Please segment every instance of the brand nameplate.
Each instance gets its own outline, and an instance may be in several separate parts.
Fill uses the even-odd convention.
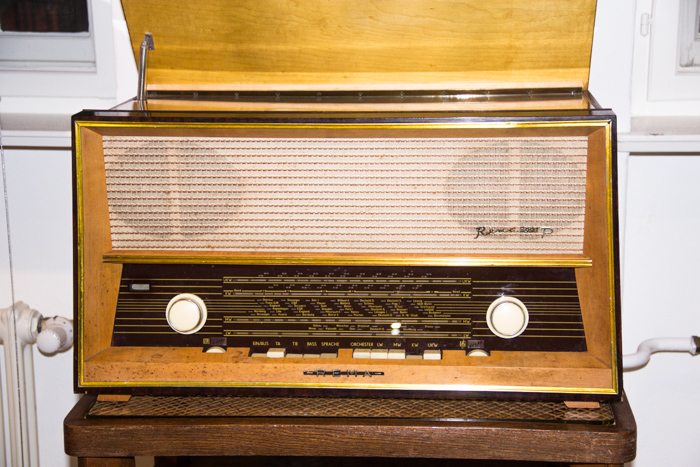
[[[377,371],[359,370],[337,370],[318,370],[304,371],[304,375],[311,376],[324,376],[340,377],[344,376],[349,377],[364,377],[383,376],[384,372]]]

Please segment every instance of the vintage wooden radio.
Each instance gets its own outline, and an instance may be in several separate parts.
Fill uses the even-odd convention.
[[[614,113],[599,106],[587,90],[595,1],[546,0],[473,2],[395,1],[268,2],[259,0],[187,2],[123,1],[131,38],[144,77],[138,97],[111,110],[82,112],[74,117],[75,193],[76,391],[94,393],[367,395],[393,397],[479,397],[613,400],[621,396],[620,335]]]

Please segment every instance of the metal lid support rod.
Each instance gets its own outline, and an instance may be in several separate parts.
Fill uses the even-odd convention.
[[[146,76],[148,56],[148,50],[155,50],[152,33],[145,33],[145,37],[141,44],[140,49],[139,70],[137,99],[142,106],[147,99],[146,94]]]

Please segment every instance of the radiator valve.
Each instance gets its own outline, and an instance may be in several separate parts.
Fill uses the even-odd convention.
[[[73,328],[72,321],[60,316],[42,319],[39,333],[36,339],[38,349],[44,354],[51,354],[66,350],[71,347],[73,340]]]

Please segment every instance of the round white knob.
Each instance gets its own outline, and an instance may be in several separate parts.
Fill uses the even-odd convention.
[[[55,330],[44,330],[38,334],[36,341],[38,349],[45,354],[52,354],[58,351],[61,345],[61,338]]]
[[[191,294],[180,294],[171,299],[166,309],[166,319],[171,328],[175,331],[181,334],[192,334],[200,330],[205,324],[207,317],[207,309],[202,299],[195,295]]]
[[[486,318],[487,324],[491,331],[496,335],[502,338],[508,339],[516,337],[524,332],[529,322],[529,314],[525,305],[519,299],[504,296],[494,301],[488,309]]]
[[[43,321],[41,325],[41,332],[37,335],[36,340],[37,346],[40,351],[45,354],[51,354],[68,349],[72,345],[73,339],[73,330],[71,320],[58,316],[52,318],[48,318]]]

